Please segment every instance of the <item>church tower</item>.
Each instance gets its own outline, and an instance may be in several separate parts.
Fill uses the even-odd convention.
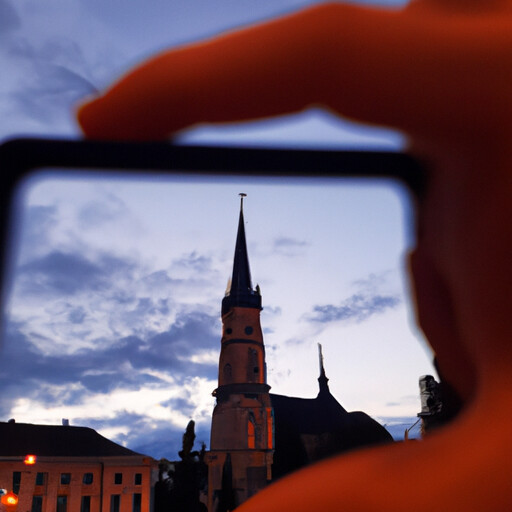
[[[246,242],[243,211],[243,199],[246,194],[241,194],[241,202],[232,276],[222,303],[222,334],[218,376],[218,387],[212,394],[217,398],[212,419],[210,450],[208,458],[209,472],[208,512],[221,512],[232,510],[267,485],[271,478],[271,467],[273,459],[274,438],[273,414],[266,377],[265,352],[260,322],[261,298],[259,287],[252,288]]]

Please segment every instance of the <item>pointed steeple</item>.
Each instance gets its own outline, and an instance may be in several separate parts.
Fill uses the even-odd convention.
[[[252,291],[252,287],[249,263],[248,258],[245,232],[243,210],[243,199],[247,194],[240,194],[241,200],[239,219],[238,229],[235,249],[233,269],[231,284],[230,294],[240,294],[248,291]]]
[[[319,359],[320,375],[318,379],[319,385],[319,395],[326,393],[330,393],[328,385],[328,379],[325,372],[324,365],[322,350],[322,347],[320,343],[318,343]]]
[[[236,241],[232,276],[229,288],[222,302],[222,315],[226,313],[233,307],[248,307],[261,309],[261,296],[257,286],[257,290],[253,290],[252,286],[249,263],[246,240],[243,211],[243,200],[246,194],[240,193],[241,200],[238,229]]]

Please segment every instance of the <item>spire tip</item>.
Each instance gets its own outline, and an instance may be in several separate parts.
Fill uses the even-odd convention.
[[[247,195],[246,193],[239,193],[238,195],[240,196],[241,200],[241,211],[243,211],[243,199],[248,196]]]

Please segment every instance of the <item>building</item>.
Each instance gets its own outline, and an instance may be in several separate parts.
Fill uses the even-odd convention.
[[[359,448],[393,441],[391,434],[380,424],[362,411],[347,412],[330,392],[324,367],[321,346],[319,346],[320,372],[319,381],[319,391],[316,398],[309,399],[270,394],[275,419],[275,450],[272,471],[274,481],[290,472],[327,457]]]
[[[273,476],[271,471],[274,447],[274,421],[269,392],[270,388],[266,382],[265,350],[260,322],[261,296],[258,287],[252,287],[246,243],[243,213],[243,195],[242,197],[231,284],[222,302],[222,334],[218,376],[218,387],[213,393],[217,402],[213,412],[211,432],[210,449],[207,460],[209,468],[208,487],[208,510],[231,510],[267,485]]]
[[[222,303],[222,335],[217,388],[213,393],[217,400],[212,419],[210,451],[207,458],[209,469],[208,511],[221,512],[232,510],[274,480],[292,471],[330,455],[377,443],[391,442],[392,438],[385,428],[363,412],[347,412],[330,393],[321,353],[320,362],[319,393],[315,399],[307,399],[271,394],[266,377],[265,351],[260,320],[262,299],[259,287],[252,286],[246,242],[243,211],[243,193],[242,197],[231,282]]]
[[[12,421],[0,424],[0,487],[13,492],[19,496],[18,512],[150,512],[152,484],[157,470],[156,463],[152,458],[129,450],[105,438],[92,429],[65,425],[59,426],[16,423]],[[24,460],[27,454],[36,455],[36,462],[32,465],[25,465]]]

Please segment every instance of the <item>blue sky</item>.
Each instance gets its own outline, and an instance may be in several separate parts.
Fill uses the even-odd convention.
[[[9,310],[8,334],[3,347],[6,372],[2,377],[1,418],[37,423],[57,423],[69,417],[71,424],[91,426],[110,438],[156,457],[174,457],[189,418],[196,420],[199,441],[207,442],[220,339],[220,304],[231,269],[238,216],[238,192],[248,193],[244,209],[253,281],[260,284],[263,296],[262,324],[267,348],[268,379],[274,393],[308,397],[317,395],[317,343],[322,343],[332,392],[347,410],[363,410],[387,424],[411,424],[419,407],[417,378],[432,371],[429,355],[412,324],[403,257],[411,238],[408,200],[397,189],[350,183],[301,184],[244,182],[196,183],[181,177],[173,181],[64,179],[50,175],[34,181],[24,192],[20,244]],[[75,101],[106,85],[131,66],[156,51],[286,12],[315,2],[279,1],[97,2],[29,1],[0,0],[0,60],[5,71],[0,86],[0,138],[22,135],[79,137],[72,113]],[[182,135],[183,143],[235,144],[267,146],[401,149],[405,143],[401,134],[354,125],[315,109],[286,119],[220,127],[199,127]]]

